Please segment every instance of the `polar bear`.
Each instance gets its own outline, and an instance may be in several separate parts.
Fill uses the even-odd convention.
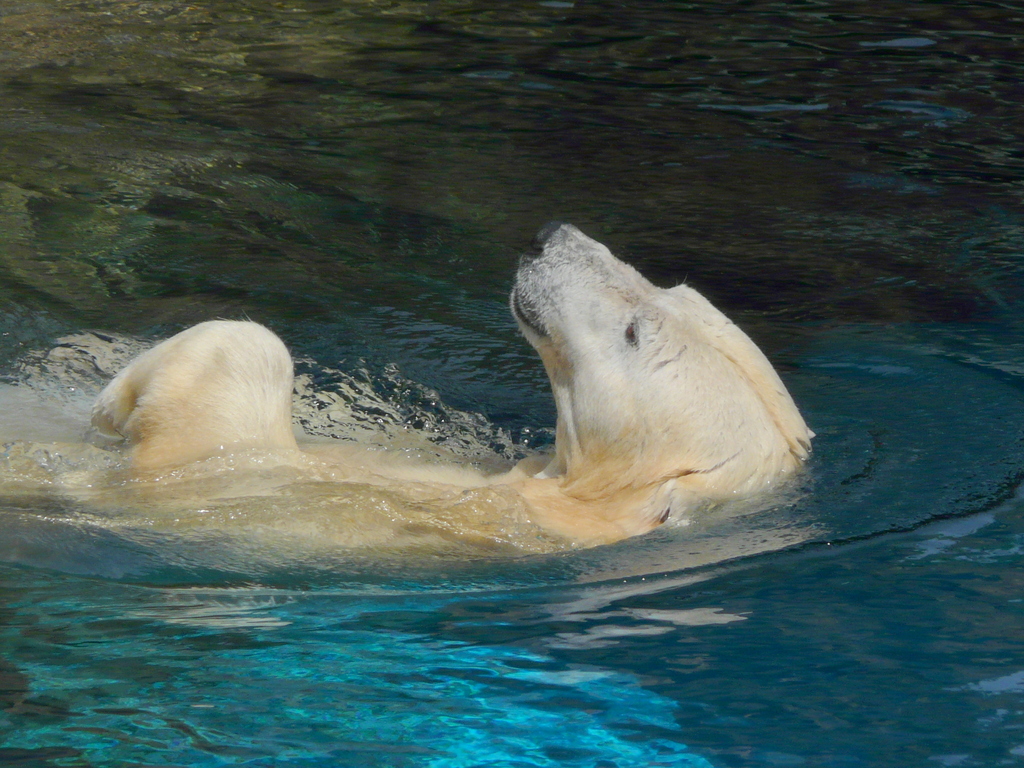
[[[703,505],[765,492],[781,484],[808,458],[812,435],[777,373],[751,339],[691,287],[658,288],[571,224],[552,222],[541,229],[520,264],[510,298],[511,310],[525,337],[540,355],[549,377],[557,409],[556,439],[553,457],[526,459],[508,473],[485,477],[464,469],[362,460],[349,448],[332,454],[316,448],[317,459],[350,465],[350,477],[362,483],[489,487],[520,497],[533,524],[580,546],[608,543],[652,530],[672,518],[681,519]],[[301,454],[291,420],[292,360],[283,342],[269,330],[251,321],[219,321],[201,323],[154,347],[131,362],[101,392],[92,411],[93,429],[109,438],[124,440],[132,467],[143,476],[212,456],[239,450],[267,450],[285,456]]]

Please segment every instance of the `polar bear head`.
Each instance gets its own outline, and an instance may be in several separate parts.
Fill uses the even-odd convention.
[[[533,242],[535,252],[522,258],[511,295],[511,309],[526,337],[540,355],[550,380],[558,412],[554,458],[536,478],[557,478],[561,492],[579,501],[629,504],[633,508],[622,511],[636,530],[652,527],[678,509],[693,505],[695,497],[715,501],[765,490],[808,457],[811,434],[774,369],[753,342],[709,302],[687,285],[661,290],[572,225],[555,222],[543,227]]]

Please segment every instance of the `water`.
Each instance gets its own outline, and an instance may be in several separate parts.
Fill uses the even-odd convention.
[[[92,328],[124,352],[201,319],[248,316],[272,326],[298,355],[309,388],[354,409],[354,431],[387,439],[414,435],[483,462],[549,444],[554,415],[542,369],[510,320],[504,303],[518,254],[544,220],[569,219],[665,286],[687,280],[742,324],[776,364],[818,436],[806,487],[775,509],[587,551],[514,557],[320,556],[296,547],[274,557],[246,535],[110,530],[68,499],[6,487],[0,503],[0,760],[20,766],[226,765],[366,766],[942,766],[1015,765],[1024,760],[1024,657],[1021,646],[1022,470],[1022,211],[1020,11],[1010,4],[969,2],[838,5],[819,3],[393,2],[16,2],[0,8],[0,365],[5,376],[3,434],[48,441],[79,428],[90,396],[110,372],[57,340]],[[326,435],[343,428],[310,409],[305,426]],[[52,471],[73,471],[74,454],[48,457]]]

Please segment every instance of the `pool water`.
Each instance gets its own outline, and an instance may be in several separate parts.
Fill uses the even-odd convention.
[[[42,766],[986,766],[1024,763],[1024,501],[1020,498],[1024,401],[1024,164],[1019,146],[1021,13],[1011,5],[974,2],[869,4],[789,3],[231,1],[15,0],[0,10],[0,516],[0,764]],[[421,440],[481,464],[506,462],[551,444],[554,411],[541,365],[510,319],[505,301],[519,254],[547,219],[571,220],[663,286],[687,280],[745,328],[775,363],[818,437],[806,479],[772,506],[580,552],[355,552],[321,547],[274,549],[244,526],[224,531],[114,526],[78,500],[18,484],[25,462],[62,478],[97,456],[38,447],[84,432],[89,400],[126,355],[195,321],[248,317],[273,327],[299,358],[301,423],[322,437]],[[83,357],[83,338],[110,354]],[[329,513],[305,504],[294,516]]]

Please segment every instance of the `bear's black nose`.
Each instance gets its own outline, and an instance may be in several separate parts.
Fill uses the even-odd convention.
[[[558,221],[550,221],[541,227],[531,242],[531,247],[538,252],[542,251],[547,242],[563,227],[567,225],[566,222]]]

